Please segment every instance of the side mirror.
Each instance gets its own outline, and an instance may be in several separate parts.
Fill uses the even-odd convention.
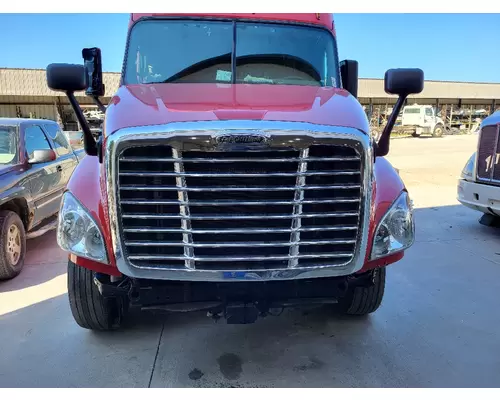
[[[72,64],[50,64],[46,70],[46,74],[47,84],[50,89],[57,91],[72,92],[85,90],[87,86],[85,77],[84,68],[82,65]]]
[[[36,164],[50,162],[56,160],[56,153],[51,149],[46,149],[42,150],[34,150],[32,157],[28,160],[29,165],[30,164]]]
[[[375,156],[384,156],[388,154],[389,150],[390,136],[398,116],[408,96],[408,95],[421,93],[424,87],[424,72],[420,69],[390,69],[385,73],[384,84],[385,93],[399,95],[398,99],[386,124],[377,144],[375,152]]]
[[[86,90],[86,95],[93,97],[99,97],[104,96],[105,92],[105,87],[103,81],[101,51],[99,48],[86,48],[82,50],[82,56],[85,62],[85,73],[87,77],[88,86]]]
[[[75,91],[81,91],[87,88],[87,82],[84,65],[71,64],[49,64],[46,70],[47,85],[52,90],[65,92],[68,99],[75,113],[77,119],[81,126],[84,133],[84,146],[86,153],[93,156],[97,155],[97,146],[81,108],[74,94]]]
[[[353,60],[344,60],[340,62],[340,71],[342,83],[342,87],[346,90],[353,96],[357,98],[358,92],[358,62]]]
[[[384,86],[386,93],[393,94],[406,97],[411,94],[417,94],[422,92],[424,85],[424,72],[420,69],[390,69],[385,73]]]

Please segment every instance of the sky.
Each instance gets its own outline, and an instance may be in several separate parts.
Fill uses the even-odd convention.
[[[363,78],[383,78],[386,69],[401,67],[417,67],[423,69],[427,80],[465,81],[474,82],[500,82],[500,14],[334,14],[340,59],[353,59],[359,61],[359,76]],[[1,40],[0,67],[21,68],[44,68],[52,62],[82,63],[81,49],[85,47],[100,47],[102,51],[103,71],[117,72],[121,70],[129,18],[129,14],[0,14],[0,36]]]

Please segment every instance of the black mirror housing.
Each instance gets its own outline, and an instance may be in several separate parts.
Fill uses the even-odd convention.
[[[77,119],[81,126],[84,133],[84,146],[86,154],[93,156],[97,155],[97,146],[81,108],[73,92],[85,90],[88,86],[85,71],[84,65],[66,64],[50,64],[46,70],[47,85],[52,90],[65,92],[68,99],[75,113]],[[37,163],[41,161],[36,161],[36,157],[32,157],[35,161],[30,160],[31,163]]]
[[[342,83],[342,87],[346,90],[353,96],[357,98],[358,94],[358,62],[354,60],[344,60],[340,62],[340,71]]]
[[[102,67],[101,50],[98,48],[86,48],[82,50],[82,56],[84,60],[85,72],[87,78],[88,86],[86,90],[86,95],[93,97],[99,97],[104,96],[105,92],[105,87],[103,81]]]
[[[383,156],[387,155],[389,151],[390,135],[399,114],[409,94],[417,94],[422,92],[424,87],[424,72],[420,69],[410,69],[403,68],[399,69],[390,69],[385,73],[384,84],[385,93],[398,95],[398,99],[380,137],[375,150],[375,156]]]
[[[424,74],[422,70],[417,68],[411,69],[402,68],[400,69],[390,69],[385,73],[384,84],[385,93],[392,94],[406,97],[411,94],[416,94],[421,93],[424,87]]]
[[[47,84],[50,89],[57,91],[70,92],[86,90],[87,84],[83,66],[76,64],[64,64],[58,63],[48,65],[46,69],[46,74]]]

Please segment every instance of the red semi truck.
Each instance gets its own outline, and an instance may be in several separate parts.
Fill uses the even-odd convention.
[[[385,91],[399,97],[378,143],[371,138],[367,118],[357,98],[358,63],[350,60],[339,62],[332,14],[131,14],[120,86],[106,107],[100,99],[104,94],[100,49],[83,49],[83,65],[52,64],[46,69],[49,88],[65,92],[83,129],[86,155],[73,174],[63,198],[59,214],[58,243],[68,254],[68,290],[71,309],[76,322],[85,329],[106,330],[118,327],[131,306],[172,311],[204,310],[214,318],[225,317],[228,323],[249,323],[287,307],[335,304],[338,311],[359,316],[373,312],[380,306],[384,292],[387,266],[400,260],[415,239],[411,202],[401,178],[386,159],[391,129],[408,95],[423,90],[423,72],[419,69],[391,69],[385,74]],[[105,113],[102,135],[95,141],[73,92],[85,90]]]

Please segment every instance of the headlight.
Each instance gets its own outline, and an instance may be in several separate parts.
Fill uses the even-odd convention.
[[[101,232],[88,212],[75,198],[72,194],[66,192],[63,197],[58,219],[57,240],[58,244],[62,249],[82,257],[93,260],[106,263],[108,262],[106,250]]]
[[[476,153],[474,153],[469,159],[462,171],[461,174],[461,178],[465,180],[472,180],[473,176],[473,171],[476,157]]]
[[[415,230],[412,206],[407,192],[402,192],[398,199],[394,202],[380,222],[375,233],[371,255],[371,259],[377,259],[403,250],[410,247],[414,243]]]

